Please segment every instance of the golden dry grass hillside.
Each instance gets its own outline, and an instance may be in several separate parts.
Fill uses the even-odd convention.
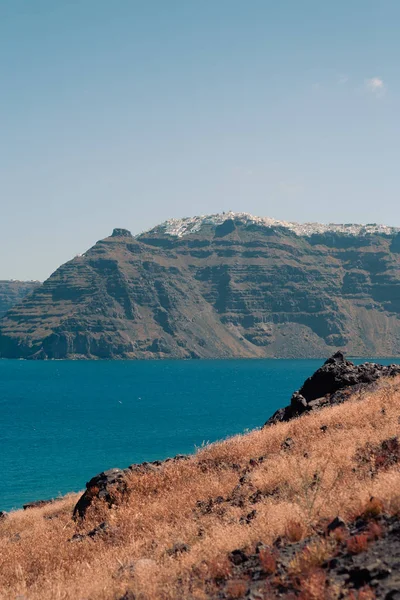
[[[187,460],[171,461],[159,467],[128,475],[128,492],[111,508],[98,501],[91,506],[84,520],[72,521],[71,514],[79,495],[70,495],[46,507],[14,512],[0,522],[0,599],[5,600],[126,600],[230,598],[271,598],[288,583],[279,579],[292,577],[292,597],[315,600],[326,598],[374,599],[373,587],[360,586],[353,591],[339,582],[329,583],[329,573],[321,570],[321,564],[338,552],[338,544],[353,544],[355,553],[365,551],[381,534],[382,526],[373,521],[366,533],[346,541],[346,527],[340,528],[341,534],[326,536],[326,524],[339,515],[346,523],[353,523],[358,515],[397,515],[400,509],[400,473],[395,448],[387,451],[388,442],[400,433],[400,377],[380,382],[378,389],[355,396],[347,402],[292,420],[213,444],[199,451]],[[251,590],[251,577],[240,572],[230,553],[238,548],[249,555],[258,549],[262,567],[256,595]],[[303,539],[312,541],[292,558],[285,575],[277,568],[276,550],[280,545],[301,544]],[[107,523],[92,536],[85,535],[101,523]]]

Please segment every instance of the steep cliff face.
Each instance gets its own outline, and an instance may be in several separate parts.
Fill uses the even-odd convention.
[[[230,213],[226,215],[168,222],[135,238],[127,231],[119,229],[84,254],[61,266],[40,288],[9,312],[0,322],[0,356],[5,357],[48,358],[81,357],[110,358],[321,357],[340,349],[352,355],[369,356],[394,356],[400,354],[400,233],[397,229],[384,227],[297,225]]]
[[[23,299],[28,294],[41,284],[36,281],[27,281],[5,280],[0,280],[0,318],[11,308]]]

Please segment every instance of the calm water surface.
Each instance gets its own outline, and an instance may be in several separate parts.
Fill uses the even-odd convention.
[[[190,453],[202,444],[261,426],[276,409],[288,403],[292,393],[324,361],[318,360],[149,361],[76,361],[58,361],[40,362],[0,360],[0,462],[2,477],[0,489],[0,511],[20,507],[24,502],[52,497],[84,487],[86,481],[98,472],[115,466],[125,467],[132,463],[160,459],[180,453]]]

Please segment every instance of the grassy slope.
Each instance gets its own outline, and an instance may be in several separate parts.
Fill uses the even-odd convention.
[[[378,390],[336,407],[211,445],[185,461],[165,463],[158,471],[142,474],[131,474],[129,498],[111,510],[99,504],[92,509],[84,524],[75,524],[71,519],[71,511],[79,495],[70,495],[48,507],[15,512],[0,523],[0,598],[14,600],[18,594],[29,600],[93,599],[100,600],[121,598],[129,590],[141,599],[200,599],[215,596],[221,585],[220,580],[232,578],[232,567],[227,554],[238,547],[252,551],[259,540],[270,545],[279,535],[297,539],[311,534],[319,523],[339,515],[350,521],[365,508],[371,496],[380,498],[389,512],[400,511],[400,473],[397,465],[374,472],[374,465],[357,461],[356,454],[368,444],[377,445],[384,440],[399,434],[400,396],[400,378],[383,382]],[[78,542],[67,541],[77,532],[88,531],[105,519],[110,526],[110,533]],[[247,582],[230,581],[224,597],[239,598],[245,593]],[[167,551],[179,541],[190,545],[190,551],[172,557]],[[256,509],[255,517],[245,524],[241,520]],[[288,450],[283,443],[289,436],[293,441]],[[257,490],[261,491],[261,499],[253,504]],[[208,500],[221,496],[222,500],[207,504]]]

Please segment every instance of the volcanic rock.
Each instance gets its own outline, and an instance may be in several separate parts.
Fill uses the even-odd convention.
[[[50,504],[54,503],[54,499],[51,499],[47,500],[39,500],[27,503],[23,505],[23,509],[25,510],[33,508],[40,508],[49,504]]]
[[[245,552],[241,549],[237,549],[232,551],[229,555],[229,560],[235,565],[240,565],[244,563],[248,560],[248,557]]]
[[[366,363],[357,365],[345,359],[343,353],[336,351],[312,376],[307,379],[299,391],[294,392],[290,405],[275,412],[265,425],[269,425],[281,421],[287,421],[309,411],[315,410],[327,405],[339,404],[349,398],[352,393],[363,390],[383,377],[393,377],[400,374],[400,365],[392,364],[388,366],[374,363]]]
[[[337,529],[342,528],[346,528],[346,524],[344,520],[338,516],[337,516],[328,524],[327,529],[327,533],[329,534],[336,530]]]
[[[357,533],[351,525],[346,532],[346,541],[337,542],[336,553],[321,564],[320,568],[329,582],[329,589],[337,586],[341,591],[340,597],[363,597],[361,592],[366,591],[367,597],[385,600],[396,600],[400,589],[399,580],[400,540],[399,531],[399,517],[383,515],[380,521],[381,535],[378,539],[371,539],[365,549],[356,554],[349,552],[347,544]],[[229,585],[232,580],[245,583],[247,589],[240,598],[298,598],[298,581],[293,579],[293,562],[301,557],[313,544],[321,544],[321,538],[316,534],[299,542],[291,543],[278,537],[271,548],[262,542],[257,543],[254,553],[245,554],[240,548],[227,555],[233,565],[229,574],[221,577],[218,594],[212,597],[227,600],[232,598]],[[265,568],[265,559],[268,555],[272,557],[274,565],[273,573]],[[317,593],[303,597],[323,598]],[[343,527],[342,522],[338,527]]]
[[[105,501],[111,507],[116,501],[116,495],[126,493],[126,480],[125,471],[115,468],[103,472],[93,477],[90,481],[86,483],[86,489],[84,493],[80,498],[75,506],[73,513],[73,519],[84,518],[87,510],[95,498]]]

